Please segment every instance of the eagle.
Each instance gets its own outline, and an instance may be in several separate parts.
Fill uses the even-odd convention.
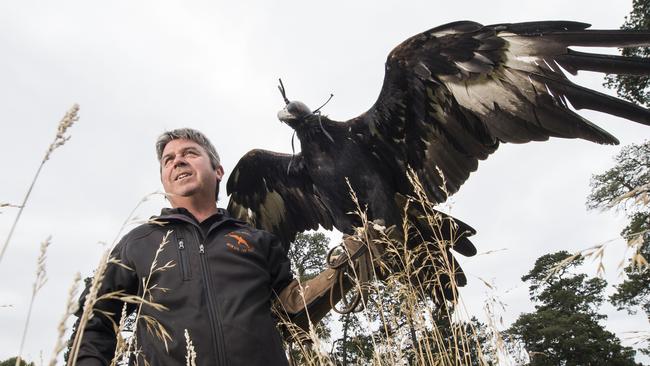
[[[279,119],[293,129],[300,142],[301,150],[299,154],[286,154],[258,149],[252,150],[240,159],[227,182],[228,211],[234,216],[275,234],[286,246],[302,231],[324,228],[350,234],[361,224],[351,192],[355,193],[359,205],[365,209],[368,218],[388,227],[400,227],[405,219],[414,220],[421,240],[433,243],[436,233],[417,223],[426,208],[416,205],[405,211],[404,203],[415,194],[413,180],[417,181],[429,201],[440,204],[457,191],[473,171],[503,143],[522,143],[547,140],[551,137],[584,139],[600,144],[618,144],[618,139],[573,111],[583,109],[599,111],[650,126],[650,111],[632,103],[577,85],[568,79],[564,73],[576,74],[580,70],[614,74],[650,75],[650,61],[645,58],[598,54],[576,51],[570,46],[607,47],[650,46],[650,32],[621,30],[591,30],[589,24],[567,21],[548,21],[485,25],[470,21],[459,21],[433,28],[409,38],[393,49],[387,57],[383,84],[376,102],[364,113],[347,121],[334,121],[298,101],[289,101],[281,87],[286,105],[278,114]],[[444,286],[452,282],[462,287],[468,281],[450,251],[471,257],[477,250],[469,238],[476,231],[460,220],[454,220],[457,234],[451,239],[452,231],[443,227],[443,239],[452,240],[453,245],[438,253],[453,263],[454,273],[439,279]],[[456,294],[443,286],[441,293],[448,299]]]

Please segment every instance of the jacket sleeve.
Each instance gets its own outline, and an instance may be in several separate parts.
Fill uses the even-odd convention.
[[[274,293],[279,294],[293,279],[293,274],[291,270],[291,264],[285,249],[278,239],[272,234],[271,238],[268,257],[268,262],[269,272],[271,279],[271,288]]]
[[[109,365],[114,355],[116,344],[116,335],[113,323],[119,324],[123,304],[121,300],[105,299],[97,302],[93,310],[93,315],[84,326],[84,330],[80,345],[77,361],[77,366]],[[108,293],[121,290],[128,294],[137,294],[138,288],[137,276],[125,253],[129,234],[126,235],[111,252],[111,258],[115,259],[129,268],[113,263],[108,264],[98,292],[98,297]],[[92,282],[89,282],[79,299],[80,307],[77,316],[81,317],[85,300]]]

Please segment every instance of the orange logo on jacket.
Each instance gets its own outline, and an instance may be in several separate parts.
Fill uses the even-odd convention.
[[[226,238],[230,238],[236,241],[234,243],[226,239],[226,245],[230,250],[241,253],[247,253],[253,251],[253,247],[247,242],[248,241],[241,236],[250,234],[243,232],[233,232],[225,235]]]

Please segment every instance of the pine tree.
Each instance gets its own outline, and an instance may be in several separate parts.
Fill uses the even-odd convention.
[[[332,358],[337,361],[337,364],[344,366],[370,363],[372,359],[374,350],[371,337],[368,333],[368,326],[364,326],[359,317],[358,313],[350,313],[341,316],[342,329],[341,336],[333,342]]]
[[[634,361],[634,352],[631,348],[622,346],[618,338],[598,323],[607,317],[597,312],[604,299],[603,291],[606,286],[606,281],[599,278],[589,278],[584,274],[574,274],[571,270],[583,263],[583,258],[578,257],[558,267],[560,263],[572,256],[565,250],[538,258],[533,269],[522,277],[522,281],[530,282],[529,293],[532,300],[536,303],[534,312],[521,315],[507,332],[510,342],[519,342],[528,351],[531,365],[637,365]]]
[[[617,90],[617,94],[621,97],[646,106],[650,106],[650,77],[646,76],[624,75],[607,75],[605,86]],[[633,0],[633,9],[620,29],[641,30],[646,30],[650,29],[650,0]],[[622,55],[627,56],[637,56],[646,57],[650,56],[650,48],[646,47],[640,48],[627,48],[622,50]]]
[[[624,269],[626,277],[622,283],[616,286],[616,292],[610,297],[610,301],[621,310],[625,309],[630,313],[635,313],[640,307],[650,319],[650,268],[647,261],[650,256],[650,178],[650,140],[640,145],[629,145],[623,148],[616,158],[615,166],[604,173],[592,176],[591,193],[587,201],[587,206],[592,209],[608,209],[613,208],[624,210],[629,220],[628,224],[623,230],[621,234],[627,241],[634,253],[630,261]],[[650,344],[642,352],[650,355]]]
[[[0,366],[15,366],[16,364],[17,358],[13,357],[2,361],[0,361]],[[32,362],[28,362],[21,358],[19,365],[24,366],[34,366],[36,365]]]

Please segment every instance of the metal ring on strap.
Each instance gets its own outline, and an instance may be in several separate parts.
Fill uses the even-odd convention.
[[[326,263],[330,268],[338,270],[337,277],[338,286],[341,297],[341,302],[345,305],[339,309],[334,302],[334,285],[330,290],[330,304],[333,310],[338,313],[344,315],[353,312],[358,306],[361,300],[366,294],[360,286],[356,286],[354,294],[350,300],[345,296],[344,282],[349,268],[354,265],[353,261],[360,258],[368,253],[367,247],[363,242],[352,242],[358,245],[351,254],[347,246],[343,243],[329,250],[326,259]],[[343,253],[335,258],[332,257],[335,250],[339,249],[341,246]]]

